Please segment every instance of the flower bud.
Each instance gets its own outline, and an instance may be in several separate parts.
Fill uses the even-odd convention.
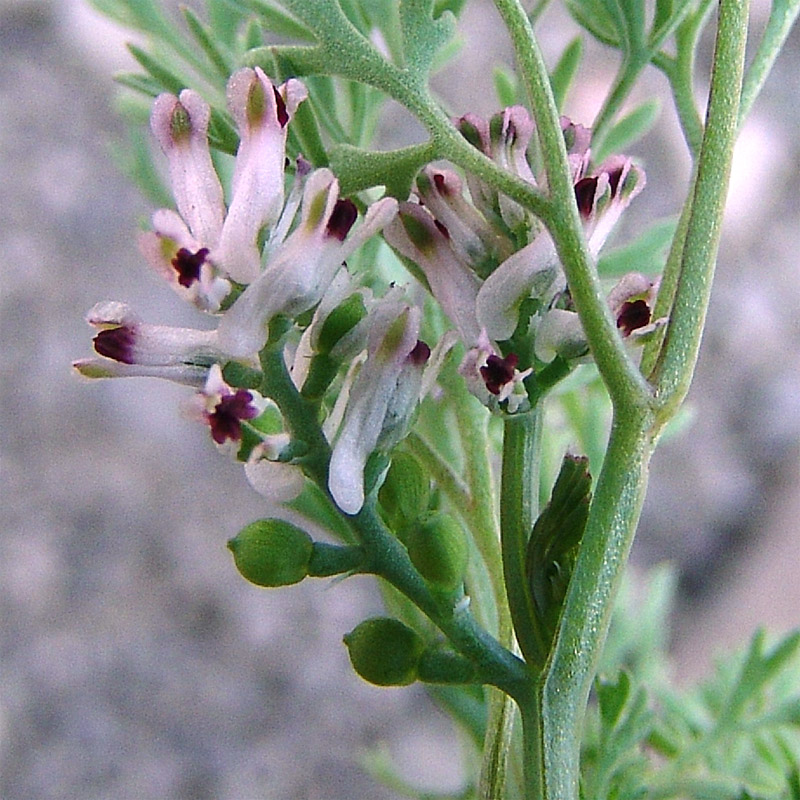
[[[358,293],[353,293],[332,311],[325,320],[320,331],[317,346],[318,353],[329,354],[333,347],[363,319],[367,313],[363,297]]]
[[[414,457],[407,453],[397,452],[393,455],[388,472],[378,495],[381,506],[388,521],[396,531],[411,524],[420,516],[427,511],[430,498],[430,483],[428,477]]]
[[[418,663],[424,649],[424,642],[418,634],[399,621],[391,618],[376,617],[366,620],[358,625],[354,630],[344,636],[344,642],[348,649],[351,662],[355,671],[366,681],[379,686],[405,686],[416,680]]]
[[[248,525],[234,538],[228,541],[228,547],[232,552],[237,569],[245,579],[259,586],[272,587],[289,585],[299,582],[307,575],[313,547],[312,541],[309,535],[290,523],[276,519],[268,519],[254,522]]]
[[[457,589],[463,579],[468,559],[468,542],[461,526],[450,515],[440,512],[432,512],[421,517],[406,533],[406,545],[412,562],[424,579],[439,588],[451,591]]]

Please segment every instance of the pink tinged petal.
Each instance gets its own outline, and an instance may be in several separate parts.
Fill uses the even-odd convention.
[[[582,125],[574,123],[564,115],[561,119],[561,125],[564,136],[573,183],[577,183],[584,176],[590,161],[591,152],[590,147],[591,131]]]
[[[217,345],[217,332],[148,324],[140,321],[137,315],[125,304],[113,302],[97,303],[87,315],[87,322],[100,329],[94,340],[95,350],[104,357],[126,364],[138,364],[144,366],[175,366],[190,364],[206,367],[225,356]]]
[[[244,465],[245,474],[252,487],[261,495],[271,502],[276,503],[285,503],[295,499],[302,492],[305,482],[304,476],[300,468],[291,464],[271,461],[263,459]]]
[[[207,248],[191,249],[195,244],[191,237],[187,247],[178,247],[178,240],[164,236],[157,232],[148,231],[140,234],[138,241],[140,251],[150,266],[185,300],[192,303],[202,310],[214,313],[218,310],[223,299],[230,293],[231,285],[228,280],[217,275],[213,266],[206,258]],[[197,270],[191,268],[191,261],[197,262]]]
[[[520,304],[526,299],[532,297],[548,302],[554,294],[565,287],[565,281],[552,240],[547,232],[542,232],[528,245],[505,260],[486,280],[478,293],[476,304],[478,322],[486,331],[490,339],[502,341],[511,337],[518,324]]]
[[[428,165],[417,178],[417,190],[423,202],[437,221],[443,225],[449,233],[451,246],[460,258],[469,264],[475,265],[480,273],[480,266],[490,258],[503,258],[510,255],[507,244],[494,230],[472,204],[465,199],[460,178],[454,171],[438,169]]]
[[[400,207],[400,214],[385,230],[386,241],[403,255],[418,265],[424,274],[433,295],[451,321],[458,329],[464,341],[469,344],[477,340],[480,330],[475,311],[475,306],[481,282],[464,262],[459,259],[451,247],[447,231],[443,226],[437,226],[436,222],[424,208],[415,203],[403,203]]]
[[[409,356],[418,344],[418,333],[421,315],[419,309],[407,306],[398,308],[397,303],[386,303],[376,308],[371,329],[367,360],[362,367],[351,390],[344,418],[333,449],[329,473],[329,489],[337,504],[347,514],[359,513],[364,501],[364,469],[368,456],[377,446],[385,426],[393,427],[402,422],[399,417],[407,411],[408,401],[399,382]],[[417,386],[415,402],[419,398]]]
[[[311,175],[306,183],[301,224],[277,251],[261,276],[249,286],[222,319],[219,328],[220,340],[228,351],[237,357],[257,353],[266,343],[268,322],[278,313],[295,316],[312,308],[320,301],[347,257],[361,244],[381,229],[395,213],[396,201],[387,197],[370,207],[363,224],[343,241],[339,239],[343,226],[349,226],[350,215],[347,205],[338,202],[338,183],[329,170],[321,169]]]
[[[597,256],[611,231],[629,204],[643,189],[646,182],[645,173],[628,158],[621,156],[614,156],[598,169],[597,175],[582,179],[575,187],[577,204],[584,222],[590,251],[593,257]]]
[[[507,107],[501,114],[495,116],[490,124],[492,136],[492,158],[503,169],[516,175],[526,182],[535,185],[536,181],[527,159],[527,148],[534,130],[534,124],[527,111],[523,106]],[[510,230],[515,232],[531,226],[532,220],[530,214],[517,203],[501,193],[497,197],[501,217]]]
[[[217,245],[221,231],[225,209],[222,188],[212,162],[208,145],[207,133],[210,116],[210,108],[200,95],[186,88],[178,98],[169,94],[158,95],[154,103],[151,115],[151,128],[168,160],[170,180],[177,207],[195,239],[212,249]]]
[[[91,379],[126,377],[151,377],[164,379],[181,384],[199,388],[204,385],[208,374],[208,367],[184,364],[173,366],[145,366],[136,364],[132,365],[106,359],[84,359],[73,362],[72,366],[80,376]]]
[[[228,83],[228,105],[235,119],[240,136],[232,183],[232,199],[222,230],[219,246],[214,255],[215,259],[236,282],[251,283],[260,275],[260,254],[257,243],[260,230],[277,222],[283,206],[286,129],[290,116],[285,100],[260,68],[246,68],[235,72]],[[285,93],[291,88],[292,112],[305,96],[305,89],[299,81],[293,81],[283,87]]]

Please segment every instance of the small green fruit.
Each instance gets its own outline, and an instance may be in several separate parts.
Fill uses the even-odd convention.
[[[232,552],[237,569],[245,579],[259,586],[270,587],[290,585],[301,581],[308,573],[308,568],[312,553],[313,543],[309,535],[290,523],[275,518],[254,522],[248,525],[234,538],[228,542],[228,547]]]
[[[358,625],[354,630],[344,636],[344,642],[348,649],[351,662],[356,673],[366,681],[379,686],[399,686],[408,685],[417,679],[417,666],[424,648],[424,642],[418,634],[399,621],[391,618],[376,617],[366,620]]]
[[[405,452],[394,452],[391,464],[378,494],[380,504],[389,522],[396,530],[411,524],[421,515],[427,511],[430,500],[430,480],[414,457]]]
[[[440,588],[451,591],[457,589],[463,580],[467,565],[469,552],[468,543],[462,528],[450,515],[440,512],[431,512],[421,517],[407,532],[405,539],[409,555],[415,567],[426,580]]]

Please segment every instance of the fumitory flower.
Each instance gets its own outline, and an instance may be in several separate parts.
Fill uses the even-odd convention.
[[[213,439],[220,446],[229,441],[235,444],[242,440],[242,422],[253,419],[259,415],[260,411],[251,392],[244,389],[233,389],[224,382],[219,364],[215,364],[211,369],[202,391],[197,393],[187,405],[187,412],[194,418],[208,425]]]
[[[150,126],[167,158],[171,185],[179,213],[164,208],[153,215],[153,231],[141,235],[140,247],[145,258],[179,293],[205,310],[216,311],[231,288],[230,281],[248,284],[261,273],[261,258],[257,239],[262,228],[276,224],[283,205],[286,128],[298,105],[308,94],[302,83],[292,79],[276,89],[259,67],[235,72],[228,83],[228,104],[241,137],[234,168],[230,204],[226,212],[223,190],[211,159],[208,142],[210,108],[196,91],[185,89],[178,96],[162,94],[154,101]]]
[[[247,288],[222,318],[219,328],[220,340],[229,352],[236,356],[247,356],[258,352],[266,342],[268,321],[277,314],[295,316],[311,309],[319,303],[347,257],[385,225],[396,213],[396,200],[387,197],[371,205],[362,224],[351,234],[351,230],[357,218],[357,211],[352,201],[339,198],[339,183],[329,169],[318,169],[306,179],[300,224],[273,253],[261,275]]]
[[[652,315],[659,284],[639,273],[628,273],[611,289],[607,297],[607,302],[621,336],[629,341],[640,341],[667,322],[666,318],[653,319]],[[557,356],[567,359],[580,358],[588,354],[588,344],[578,314],[571,310],[560,308],[551,308],[542,317],[536,332],[535,347],[537,357],[544,362],[550,362]]]
[[[460,178],[451,170],[428,166],[417,177],[416,192],[419,202],[401,203],[398,216],[385,230],[386,240],[412,264],[459,332],[469,351],[460,368],[472,392],[490,407],[507,400],[507,411],[521,408],[525,394],[522,382],[532,369],[532,364],[521,364],[507,343],[517,332],[523,303],[530,300],[525,313],[534,315],[533,323],[516,335],[534,336],[541,318],[566,291],[566,279],[550,234],[529,212],[473,175],[466,175],[470,198],[465,197]],[[563,118],[562,123],[577,204],[590,251],[595,258],[625,208],[644,186],[644,173],[628,157],[616,156],[590,171],[590,131]],[[534,185],[538,184],[526,152],[534,131],[534,124],[524,107],[514,105],[487,121],[470,114],[456,122],[464,137],[505,170]]]
[[[76,361],[73,365],[80,374],[90,378],[136,376],[159,377],[196,386],[205,383],[211,365],[225,357],[218,345],[217,332],[144,323],[128,305],[114,301],[97,303],[86,315],[87,322],[99,331],[93,341],[95,350],[102,358]]]
[[[368,336],[367,356],[350,390],[343,419],[334,442],[329,473],[329,489],[338,506],[348,514],[358,514],[364,503],[364,470],[369,456],[376,448],[388,450],[404,436],[420,397],[424,368],[430,356],[430,348],[418,338],[421,313],[417,307],[392,298],[378,305],[374,311]]]

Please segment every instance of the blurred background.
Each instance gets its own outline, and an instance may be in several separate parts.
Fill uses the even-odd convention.
[[[109,151],[123,131],[114,114],[112,71],[132,66],[123,48],[126,37],[77,0],[0,0],[0,266],[2,530],[0,534],[0,796],[5,800],[76,798],[280,799],[395,798],[362,773],[357,760],[366,748],[384,741],[403,770],[424,788],[457,788],[462,754],[446,720],[417,688],[384,691],[362,683],[350,670],[340,636],[381,606],[370,580],[354,578],[334,587],[318,580],[270,593],[241,581],[223,545],[241,526],[265,513],[237,466],[218,456],[205,429],[183,419],[178,409],[188,390],[153,380],[82,383],[69,372],[72,359],[89,356],[91,333],[82,316],[97,300],[120,299],[140,310],[148,321],[193,325],[197,318],[141,264],[135,244],[136,225],[152,211],[115,167]],[[690,401],[696,415],[690,429],[658,450],[633,560],[638,569],[670,559],[681,571],[680,596],[673,636],[676,680],[687,682],[707,673],[716,652],[742,644],[759,623],[780,632],[800,624],[800,265],[800,205],[798,201],[800,36],[795,31],[741,135],[707,336]],[[490,68],[513,59],[489,0],[471,0],[464,15],[462,56],[435,81],[455,113],[494,111]],[[631,209],[622,238],[647,219],[675,211],[689,168],[668,102],[659,125],[634,152],[646,165],[649,185]],[[589,46],[584,70],[567,112],[588,125],[616,63],[614,54]],[[543,31],[545,52],[553,60],[575,28],[554,8]],[[651,70],[636,97],[665,93],[664,81]],[[754,2],[754,29],[764,24],[768,3]]]

